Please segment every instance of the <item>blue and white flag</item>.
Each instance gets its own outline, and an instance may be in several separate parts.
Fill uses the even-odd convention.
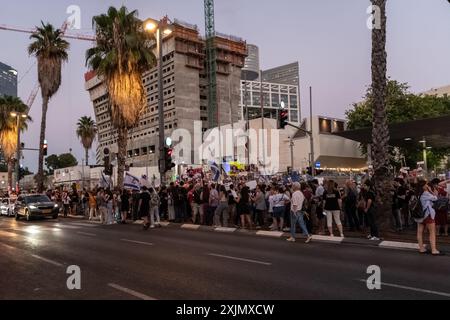
[[[110,177],[106,176],[105,176],[103,172],[101,172],[100,187],[101,187],[105,189],[111,189],[112,187],[112,182]]]
[[[221,170],[218,165],[214,162],[210,164],[210,166],[212,174],[212,179],[215,183],[216,182],[219,180],[221,174]]]
[[[125,189],[139,191],[141,190],[141,186],[139,178],[135,177],[127,172],[125,174],[124,185]]]

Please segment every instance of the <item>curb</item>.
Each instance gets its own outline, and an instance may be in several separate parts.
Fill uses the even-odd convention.
[[[313,242],[333,244],[340,244],[361,245],[371,247],[376,247],[384,249],[390,249],[410,251],[418,251],[418,244],[409,242],[389,241],[387,240],[373,241],[360,238],[347,238],[318,235],[313,235]],[[231,234],[236,233],[278,239],[290,237],[290,233],[275,231],[251,230],[226,227],[216,227],[190,224],[188,223],[183,224],[168,222],[160,222],[162,227],[180,228],[180,229],[196,231],[205,231]],[[440,245],[441,252],[450,253],[450,246],[446,245]],[[143,221],[138,219],[137,221],[131,222],[129,224],[141,225]],[[296,239],[305,239],[305,237],[301,234],[297,234]],[[70,218],[80,219],[80,216],[67,216]],[[95,223],[95,221],[89,221],[86,222]]]

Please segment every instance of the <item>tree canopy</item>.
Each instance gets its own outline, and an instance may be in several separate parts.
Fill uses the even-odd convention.
[[[78,161],[76,159],[72,154],[68,153],[59,155],[54,154],[49,156],[45,159],[45,163],[47,168],[49,172],[49,174],[53,174],[55,170],[60,169],[76,166],[78,165]]]
[[[446,95],[442,97],[431,95],[419,95],[411,93],[407,83],[403,83],[393,80],[388,80],[388,92],[386,102],[386,109],[389,124],[399,123],[414,120],[437,117],[450,114],[450,97]],[[348,121],[348,129],[354,129],[367,128],[372,126],[373,113],[372,110],[372,89],[369,87],[364,98],[363,102],[353,104],[351,109],[346,112],[346,116]],[[405,158],[407,166],[415,167],[418,161],[422,161],[422,150],[401,148],[400,151]],[[429,166],[433,167],[439,164],[450,151],[449,149],[433,149],[428,152],[428,158]]]

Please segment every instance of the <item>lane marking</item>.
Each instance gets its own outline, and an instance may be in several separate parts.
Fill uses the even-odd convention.
[[[108,286],[117,290],[123,292],[140,299],[142,300],[153,301],[157,300],[157,299],[138,292],[124,287],[118,285],[113,283],[109,283]]]
[[[155,244],[151,243],[138,241],[126,239],[121,239],[120,241],[136,244],[146,245],[148,246],[152,246]]]
[[[17,248],[4,243],[0,242],[1,245],[11,250],[20,250]]]
[[[183,229],[198,230],[200,227],[200,225],[186,224],[184,224],[180,227]]]
[[[273,264],[271,263],[254,260],[242,258],[229,256],[217,254],[211,253],[207,254],[210,256],[216,257],[233,260],[240,261],[257,264],[263,265],[270,266]]]
[[[85,236],[96,237],[97,235],[95,234],[83,232],[77,232],[77,234],[83,235]]]
[[[48,263],[58,267],[63,267],[63,264],[57,262],[40,256],[36,255],[30,255],[33,257],[37,259]]]
[[[283,232],[275,231],[258,231],[257,230],[256,235],[265,236],[281,238],[279,237],[283,236]]]
[[[87,227],[92,228],[96,228],[97,226],[97,225],[85,223],[70,223],[70,225],[76,226]]]
[[[401,289],[418,292],[423,293],[431,294],[440,296],[449,297],[450,297],[450,293],[447,293],[429,290],[418,288],[393,284],[387,283],[383,283],[382,281],[381,286],[391,287]],[[366,280],[361,279],[357,281],[366,283],[368,281]]]

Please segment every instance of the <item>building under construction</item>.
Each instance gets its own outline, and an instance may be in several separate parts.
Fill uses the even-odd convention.
[[[200,35],[198,27],[175,19],[172,26],[173,32],[163,38],[163,69],[165,136],[170,136],[173,130],[180,128],[186,129],[193,134],[194,130],[194,121],[202,121],[202,130],[207,131],[210,122],[222,125],[233,123],[242,119],[240,104],[240,92],[241,70],[244,66],[247,50],[246,42],[236,37],[218,34],[214,38],[216,65],[217,110],[212,113],[208,111],[208,88],[209,84],[206,67],[206,40]],[[129,132],[128,153],[127,164],[137,166],[157,166],[159,149],[158,136],[158,68],[156,67],[143,74],[143,82],[147,97],[148,106],[137,127]],[[85,74],[86,87],[93,103],[98,129],[97,163],[101,163],[103,158],[103,150],[107,147],[111,150],[112,154],[117,153],[117,133],[112,126],[109,111],[108,93],[105,84],[93,72]],[[216,117],[212,122],[210,116]],[[156,55],[156,42],[154,49]]]

